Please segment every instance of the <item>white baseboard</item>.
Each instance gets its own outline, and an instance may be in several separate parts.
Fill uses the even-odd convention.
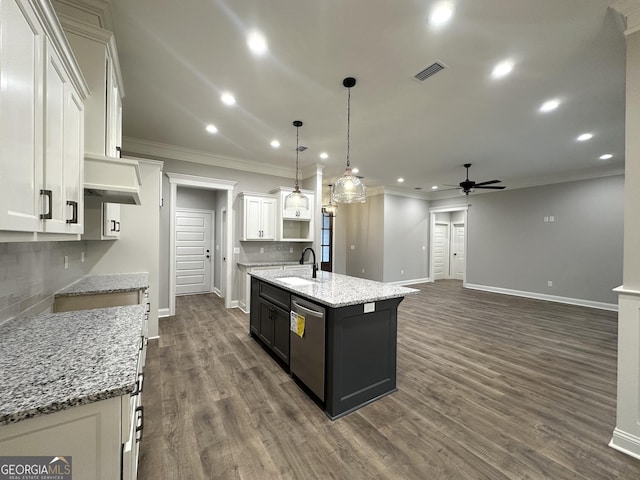
[[[412,285],[424,283],[429,283],[431,282],[430,278],[419,278],[417,279],[403,280],[399,281],[387,282],[386,283],[390,285],[400,285],[398,286]]]
[[[232,300],[230,303],[230,308],[239,308],[239,301],[237,300]]]
[[[615,428],[612,438],[609,444],[610,447],[635,458],[640,460],[640,438],[632,434],[622,431],[617,428]]]
[[[214,287],[213,289],[213,293],[217,295],[218,297],[223,298],[221,290],[218,288]]]
[[[172,316],[170,314],[170,309],[168,308],[161,308],[163,309],[158,309],[158,317],[161,318]]]
[[[489,292],[522,297],[541,300],[574,305],[611,311],[618,311],[618,304],[613,304],[580,299],[544,294],[533,292],[522,291],[490,286],[466,283],[465,287],[471,289]]]

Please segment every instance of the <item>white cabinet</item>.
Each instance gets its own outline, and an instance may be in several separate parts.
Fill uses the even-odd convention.
[[[275,231],[276,223],[276,198],[270,195],[254,194],[241,193],[239,197],[242,203],[242,230],[241,241],[265,240],[272,241],[276,239]]]
[[[61,23],[76,58],[92,94],[86,101],[85,126],[85,151],[92,154],[118,158],[117,150],[121,145],[122,98],[123,93],[115,40],[113,33],[94,24],[89,23],[86,12],[80,4],[75,8],[69,5],[79,2],[55,2]],[[101,4],[106,2],[95,2]]]
[[[70,84],[59,56],[51,44],[47,41],[45,79],[45,117],[44,188],[47,205],[43,227],[45,232],[82,234],[83,229],[83,120],[83,103]]]
[[[88,91],[58,25],[54,25],[55,17],[47,1],[7,0],[0,2],[0,180],[0,231],[16,232],[76,234],[68,239],[75,239],[82,231],[82,173],[84,100]],[[40,239],[37,235],[23,239]]]
[[[120,218],[120,204],[108,203],[104,203],[102,211],[103,225],[103,233],[106,238],[115,239],[119,238],[121,229]]]
[[[276,221],[277,225],[277,241],[300,242],[312,242],[314,230],[314,192],[307,190],[300,190],[309,199],[309,208],[305,208],[285,209],[285,198],[294,190],[286,187],[280,187],[270,192],[278,197],[278,205]]]

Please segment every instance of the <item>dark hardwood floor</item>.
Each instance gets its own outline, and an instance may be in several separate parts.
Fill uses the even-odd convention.
[[[617,326],[616,313],[463,289],[458,281],[441,281],[417,286],[422,293],[408,297],[401,303],[398,318],[398,391],[333,423],[248,334],[248,316],[236,309],[226,311],[221,300],[212,295],[179,297],[176,316],[160,320],[160,340],[149,343],[143,399],[145,419],[139,471],[139,479],[326,479],[640,479],[640,462],[607,447],[615,424]]]

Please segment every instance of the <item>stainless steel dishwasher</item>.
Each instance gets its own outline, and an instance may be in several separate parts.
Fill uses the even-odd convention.
[[[311,390],[323,402],[325,398],[325,332],[326,312],[324,307],[296,296],[291,296],[292,316],[290,338],[290,371]],[[298,315],[304,318],[304,331],[302,337],[298,335],[294,322]]]

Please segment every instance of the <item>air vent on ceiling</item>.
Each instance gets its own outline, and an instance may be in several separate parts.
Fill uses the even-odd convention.
[[[447,67],[444,64],[439,62],[434,62],[433,64],[427,67],[420,72],[413,77],[419,80],[423,81],[441,71]]]

